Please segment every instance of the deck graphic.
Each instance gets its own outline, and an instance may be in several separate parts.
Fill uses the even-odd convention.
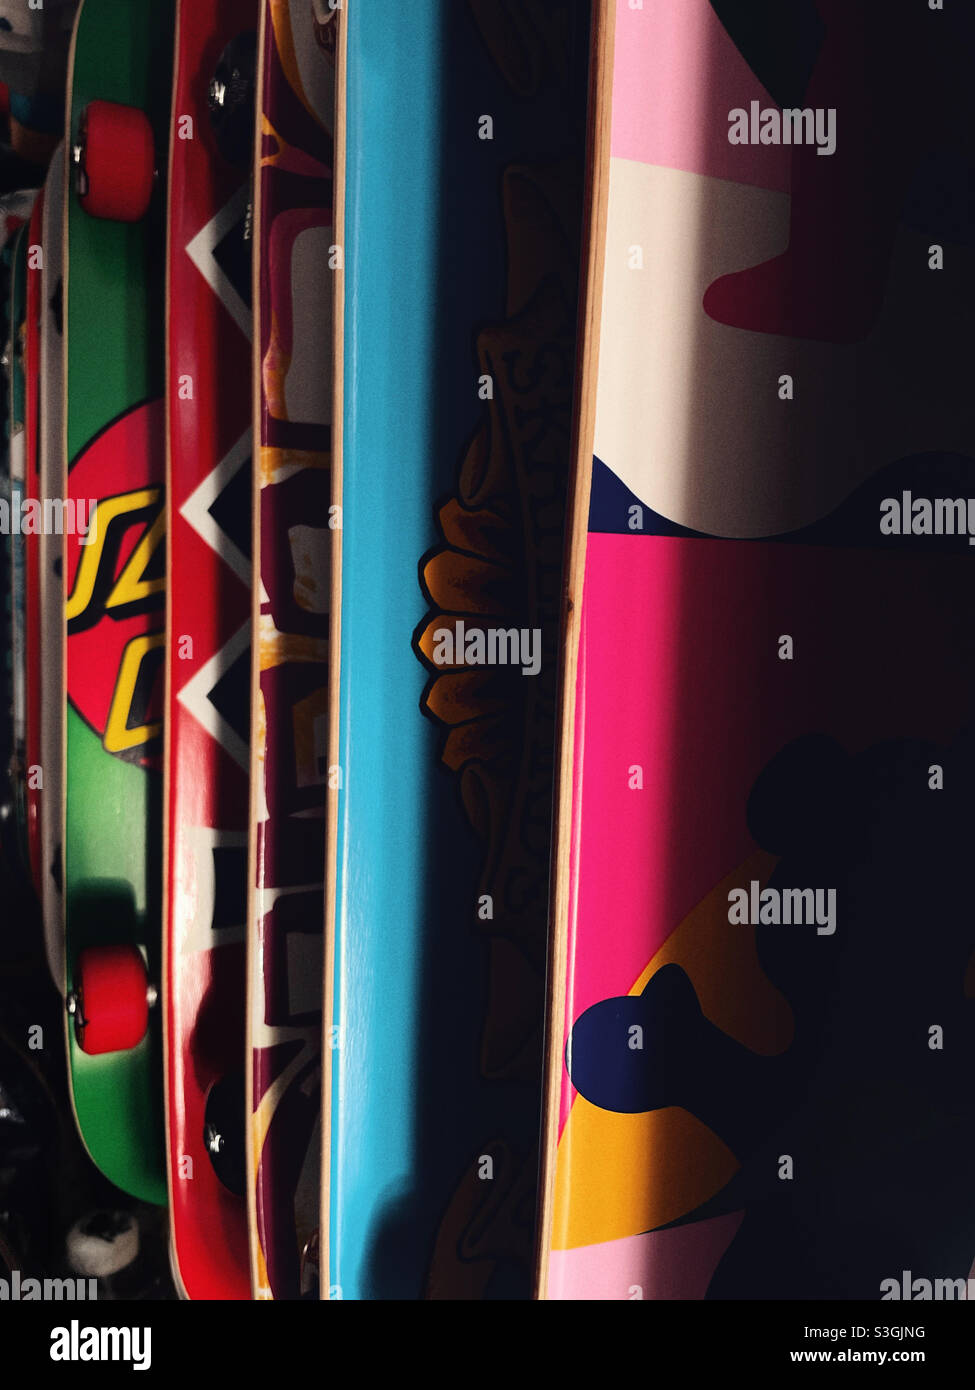
[[[975,647],[964,633],[973,596],[967,523],[939,535],[909,499],[965,498],[973,491],[975,442],[959,379],[958,322],[952,304],[974,271],[972,232],[921,181],[908,190],[883,166],[867,201],[854,185],[875,143],[872,84],[859,91],[837,54],[857,52],[868,7],[821,4],[777,71],[757,49],[735,47],[740,5],[671,0],[638,10],[621,0],[598,11],[611,77],[611,127],[598,172],[609,181],[595,281],[601,292],[594,420],[575,525],[584,560],[568,586],[579,613],[570,659],[556,951],[565,1013],[553,1013],[550,1063],[561,1076],[549,1113],[541,1288],[550,1298],[880,1298],[882,1281],[904,1269],[964,1278],[972,1264],[971,1194],[942,1175],[946,1152],[961,1170],[975,1131],[963,1076],[972,1056],[972,935],[957,858],[967,822],[960,795],[972,768]],[[729,142],[729,111],[778,107],[762,81],[837,115],[837,152]],[[904,45],[924,22],[898,11],[883,60],[903,64]],[[918,293],[932,242],[944,243],[953,276]],[[906,535],[880,524],[896,498]],[[930,1152],[939,1153],[937,1181],[917,1183]],[[885,252],[860,283],[866,245]],[[647,92],[692,93],[693,102],[648,100]],[[940,1051],[934,1024],[955,1040]]]

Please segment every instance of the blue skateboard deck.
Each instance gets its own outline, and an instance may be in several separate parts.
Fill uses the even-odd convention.
[[[337,237],[344,251],[340,352],[346,381],[333,461],[337,500],[342,506],[340,584],[334,596],[338,726],[330,757],[334,842],[327,927],[322,1295],[331,1298],[528,1297],[540,1084],[555,672],[564,500],[570,433],[581,170],[573,160],[584,119],[587,15],[551,17],[547,5],[526,5],[527,27],[501,7],[425,0],[406,8],[359,0],[347,8],[340,82]]]

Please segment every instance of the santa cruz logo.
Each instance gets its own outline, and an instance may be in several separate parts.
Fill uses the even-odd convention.
[[[165,468],[165,424],[162,400],[141,405],[117,420],[85,448],[69,472],[69,494],[96,499],[87,544],[83,536],[69,536],[66,541],[67,674],[69,701],[100,738],[107,752],[151,766],[159,762],[162,725],[165,625],[165,496],[162,484]]]

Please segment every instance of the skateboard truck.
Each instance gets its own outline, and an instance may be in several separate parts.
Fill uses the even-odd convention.
[[[256,33],[249,31],[240,34],[229,42],[221,54],[209,86],[208,105],[211,125],[221,155],[232,165],[240,167],[250,166],[254,135],[254,105],[256,92],[257,46]]]
[[[241,1197],[245,1193],[246,1179],[244,1162],[245,1144],[245,1085],[243,1073],[223,1077],[211,1086],[206,1096],[204,1118],[204,1144],[217,1177],[228,1190]]]
[[[126,1050],[137,1046],[145,1035],[148,1023],[148,1011],[158,1003],[158,989],[147,977],[145,960],[139,948],[131,943],[107,946],[87,947],[80,952],[75,973],[76,985],[66,996],[66,1008],[74,1023],[75,1036],[81,1050],[90,1055]]]
[[[299,1270],[299,1287],[302,1297],[307,1297],[317,1293],[320,1276],[320,1231],[316,1229],[305,1243],[301,1252]]]

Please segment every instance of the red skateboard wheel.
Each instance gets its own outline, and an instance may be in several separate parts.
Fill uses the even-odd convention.
[[[127,944],[85,948],[79,955],[75,984],[77,999],[75,1027],[78,1044],[85,1053],[93,1055],[129,1049],[137,1045],[145,1034],[148,1021],[148,986],[145,962],[137,947]]]
[[[79,200],[85,211],[93,217],[124,222],[138,222],[147,212],[152,195],[154,181],[155,155],[152,130],[146,114],[140,109],[96,99],[87,106],[82,117],[80,136]]]

